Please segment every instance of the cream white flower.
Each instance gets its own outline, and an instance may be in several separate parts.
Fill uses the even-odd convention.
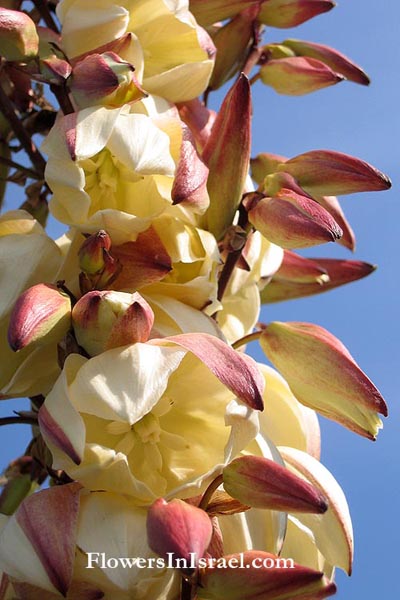
[[[204,30],[200,28],[189,11],[189,4],[187,0],[120,0],[118,4],[110,0],[99,0],[95,5],[83,0],[64,0],[58,4],[57,13],[62,25],[62,42],[63,48],[69,58],[74,58],[108,44],[129,33],[133,41],[133,49],[130,58],[136,69],[135,74],[148,92],[165,98],[173,102],[185,101],[197,97],[206,89],[213,67],[212,55],[215,49]]]
[[[258,429],[257,413],[249,406],[260,407],[262,380],[252,360],[230,349],[228,345],[214,337],[201,334],[188,334],[110,350],[88,360],[76,354],[68,357],[61,375],[40,411],[40,425],[43,436],[53,455],[55,469],[62,469],[89,489],[115,491],[132,496],[139,504],[146,505],[158,497],[189,497],[197,494],[220,472],[221,468],[253,439]],[[187,353],[188,348],[201,359]],[[235,394],[247,403],[235,399]]]
[[[117,210],[135,216],[136,232],[145,229],[154,217],[161,213],[171,201],[170,196],[175,164],[170,152],[170,137],[156,126],[151,118],[144,114],[129,114],[123,109],[111,109],[92,107],[69,115],[59,118],[43,144],[43,149],[49,156],[45,175],[53,194],[50,204],[51,211],[58,220],[69,225],[81,225],[87,223],[92,216],[105,210]]]

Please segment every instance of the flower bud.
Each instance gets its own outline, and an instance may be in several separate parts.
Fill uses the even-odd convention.
[[[290,57],[286,58],[268,60],[260,69],[260,77],[263,83],[272,87],[277,93],[296,96],[308,94],[343,81],[344,77],[335,72],[322,62],[313,58],[297,57]]]
[[[153,503],[149,510],[147,520],[147,533],[148,543],[151,549],[160,556],[167,558],[171,552],[176,559],[183,558],[189,568],[181,570],[190,575],[194,570],[190,566],[193,557],[196,564],[199,559],[203,557],[210,543],[213,531],[211,519],[206,512],[179,499],[175,499],[168,503],[164,499],[160,498]]]
[[[259,11],[259,6],[255,5],[241,12],[233,19],[224,25],[218,28],[212,38],[217,50],[216,60],[209,85],[209,90],[215,90],[219,88],[239,71],[243,65],[244,58],[248,52],[248,49],[253,37],[254,27]]]
[[[282,280],[305,284],[310,283],[314,283],[323,284],[329,282],[329,276],[326,270],[317,262],[299,255],[288,250],[285,250],[283,260],[280,267],[274,276]]]
[[[105,252],[109,251],[111,247],[111,239],[107,233],[103,230],[101,230],[96,233],[88,237],[82,245],[79,251],[79,265],[82,271],[89,275],[94,275],[99,273],[103,270],[105,265],[104,258]]]
[[[26,13],[18,11],[10,10],[0,7],[0,55],[10,61],[26,61],[36,56],[38,51],[39,44],[39,40],[35,24],[31,18]]]
[[[267,0],[263,2],[259,18],[261,22],[269,26],[280,28],[289,28],[297,26],[318,15],[330,11],[335,5],[334,0]]]
[[[297,259],[303,263],[299,264],[297,273],[292,270],[289,272],[286,268],[279,269],[270,282],[261,293],[261,298],[263,303],[269,303],[309,296],[325,292],[345,284],[365,277],[372,273],[375,269],[373,265],[360,261],[333,259],[308,259],[298,256]],[[313,269],[317,274],[320,270],[320,276],[313,279],[306,280],[306,273],[309,272],[311,277]]]
[[[129,63],[123,60],[113,52],[106,52],[102,54],[91,54],[79,61],[73,68],[69,84],[70,90],[79,107],[83,108],[95,105],[100,105],[112,107],[117,107],[140,100],[147,96],[134,75],[134,67]]]
[[[297,400],[327,417],[340,423],[349,429],[370,439],[374,439],[382,425],[377,413],[387,416],[387,407],[381,394],[359,367],[344,345],[330,333],[321,327],[313,324],[297,322],[271,322],[261,334],[260,343],[267,357],[285,378]]]
[[[112,348],[147,341],[153,324],[154,318],[152,310],[146,301],[137,293],[130,293],[110,291],[91,291],[84,295],[75,305],[72,312],[72,321],[76,338],[79,344],[89,355],[94,356]]]
[[[225,21],[225,20],[235,16],[247,8],[260,4],[260,0],[190,0],[190,11],[195,16],[196,20],[200,25],[205,26],[211,25],[220,21]]]
[[[367,85],[371,82],[365,72],[357,65],[341,53],[334,49],[324,45],[295,39],[288,39],[281,44],[293,51],[298,56],[305,56],[319,60],[336,72],[344,76],[347,80],[364,85]]]
[[[215,121],[213,128],[202,157],[210,171],[207,185],[210,198],[210,206],[206,214],[209,229],[217,239],[221,239],[230,225],[241,200],[248,171],[250,155],[251,135],[251,95],[249,82],[246,76],[242,74],[227,94]]]
[[[226,491],[232,496],[244,504],[257,508],[277,510],[288,512],[325,513],[327,509],[327,504],[323,495],[314,487],[291,473],[284,467],[271,460],[261,457],[248,455],[237,458],[227,465],[223,471],[223,484]]]
[[[270,241],[284,248],[304,248],[327,242],[333,242],[341,237],[342,232],[336,222],[326,210],[311,198],[299,194],[291,190],[283,188],[274,198],[265,197],[247,208],[249,220],[260,233]]]
[[[297,600],[320,600],[336,593],[336,586],[321,573],[294,563],[288,567],[278,556],[265,552],[252,550],[241,553],[224,556],[214,565],[206,567],[201,574],[199,596],[203,600],[244,600]],[[225,567],[221,569],[221,564]]]
[[[30,344],[37,343],[41,345],[59,341],[67,332],[70,327],[71,313],[71,302],[69,297],[58,290],[56,286],[47,284],[38,284],[24,291],[15,304],[10,317],[8,333],[8,341],[10,346],[15,352],[24,348]]]
[[[82,271],[80,275],[80,287],[83,294],[94,289],[103,289],[107,287],[114,281],[121,271],[121,266],[118,259],[114,258],[109,252],[111,245],[111,238],[103,229],[88,237],[82,245],[78,253],[79,259],[79,264]]]
[[[50,55],[50,56],[40,60],[40,75],[35,77],[35,79],[51,84],[59,85],[63,85],[71,73],[71,65],[65,60],[54,55]]]
[[[309,194],[327,196],[355,193],[366,191],[381,191],[391,188],[390,179],[381,172],[362,160],[340,152],[323,150],[315,150],[294,157],[278,167],[278,170],[287,172],[294,177]]]

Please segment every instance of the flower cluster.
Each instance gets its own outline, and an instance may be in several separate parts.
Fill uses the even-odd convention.
[[[325,598],[335,593],[334,569],[351,573],[353,550],[352,526],[345,496],[334,478],[321,463],[318,413],[369,439],[375,439],[387,410],[384,400],[341,342],[322,327],[308,323],[259,322],[261,304],[320,293],[368,275],[374,268],[357,260],[307,259],[293,251],[332,241],[353,249],[354,235],[335,196],[390,188],[389,179],[365,161],[337,152],[318,149],[289,159],[268,152],[251,159],[251,85],[260,80],[280,94],[305,94],[347,79],[367,85],[367,75],[347,57],[327,46],[296,40],[262,45],[263,26],[287,29],[331,9],[335,4],[328,0],[62,0],[58,3],[37,2],[30,13],[0,7],[0,51],[3,69],[0,84],[1,167],[12,180],[29,184],[25,204],[0,216],[0,398],[30,397],[31,409],[13,418],[32,425],[33,439],[26,452],[6,469],[0,501],[0,599],[142,600],[298,600]],[[231,79],[230,89],[217,113],[207,107],[207,96]],[[256,363],[246,352],[246,343],[257,339],[271,366]],[[28,155],[33,168],[19,165],[9,157],[16,137]],[[44,231],[48,212],[67,230],[55,241]],[[56,111],[42,91],[47,84],[59,103]],[[139,563],[126,557],[147,559],[154,568],[141,569]],[[46,135],[40,151],[34,144],[33,134]],[[284,557],[291,560],[290,572],[278,563]],[[182,560],[168,569],[169,557]]]

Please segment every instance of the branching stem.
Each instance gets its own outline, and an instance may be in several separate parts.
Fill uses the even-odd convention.
[[[33,142],[31,137],[25,129],[20,119],[17,114],[13,104],[0,84],[0,110],[11,125],[14,132],[24,149],[28,155],[40,178],[44,178],[44,172],[46,164],[45,160]]]
[[[38,11],[49,29],[53,30],[54,32],[59,33],[59,29],[49,9],[47,0],[32,0]]]
[[[19,164],[12,160],[5,157],[0,156],[0,163],[8,166],[22,172],[23,173],[29,177],[36,180],[41,180],[42,178],[40,174],[33,170],[29,168]]]
[[[50,85],[50,89],[55,96],[64,115],[68,115],[76,111],[74,108],[65,86],[57,85]]]

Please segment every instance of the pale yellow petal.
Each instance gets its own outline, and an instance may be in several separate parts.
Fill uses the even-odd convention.
[[[67,55],[71,58],[98,47],[110,41],[119,37],[125,33],[129,18],[129,14],[123,6],[107,0],[97,0],[93,4],[84,0],[65,0],[57,5],[57,13],[62,24],[63,42],[63,48]]]
[[[330,472],[320,463],[309,455],[299,450],[287,447],[280,447],[279,450],[286,464],[291,471],[310,482],[323,492],[328,501],[328,511],[321,515],[305,514],[297,515],[298,520],[312,531],[318,548],[330,564],[339,567],[351,574],[351,569],[353,554],[353,534],[351,520],[346,499],[341,488]]]
[[[166,388],[170,374],[176,370],[185,354],[182,349],[152,346],[138,343],[124,348],[116,348],[103,353],[85,363],[78,373],[70,388],[70,396],[75,407],[82,412],[95,415],[104,419],[125,421],[133,424],[150,411]]]

